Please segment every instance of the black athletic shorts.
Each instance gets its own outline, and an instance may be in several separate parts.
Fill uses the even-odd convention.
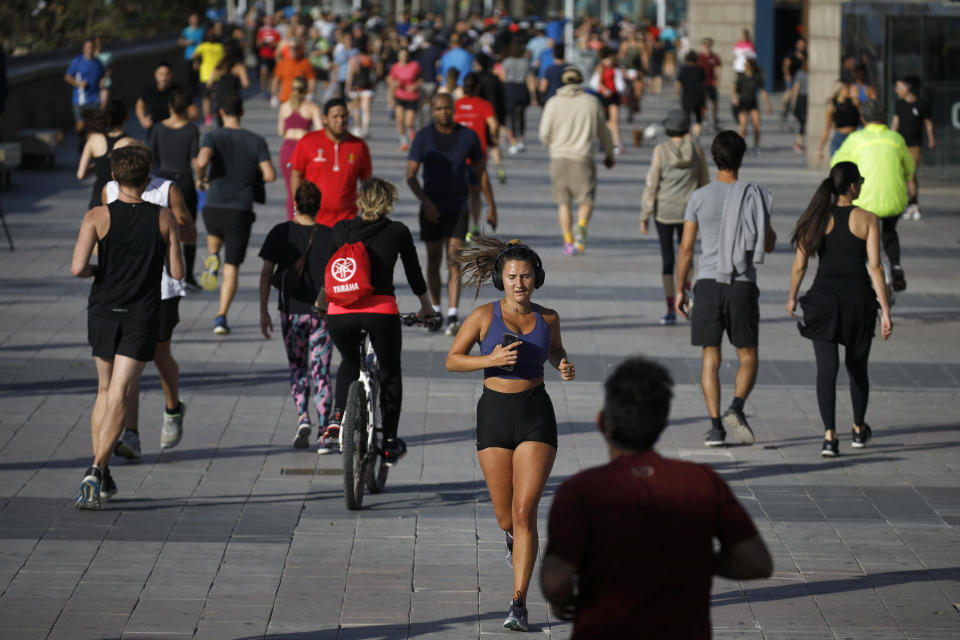
[[[255,217],[254,212],[240,210],[205,206],[203,210],[203,217],[207,233],[222,239],[224,246],[224,263],[238,266],[244,261]]]
[[[92,356],[106,360],[112,360],[117,354],[147,363],[153,360],[158,340],[158,321],[156,317],[148,319],[122,319],[106,318],[88,314],[88,341],[92,349]]]
[[[467,207],[463,207],[460,211],[452,213],[441,213],[439,222],[431,222],[427,220],[421,207],[419,215],[421,241],[430,242],[444,240],[452,238],[464,239],[466,235],[469,215]]]
[[[179,320],[179,304],[182,297],[178,296],[173,298],[162,300],[160,306],[157,316],[158,320],[158,342],[169,342],[172,337],[172,333]]]
[[[712,279],[701,279],[694,284],[691,320],[691,344],[695,346],[719,346],[725,330],[732,345],[738,348],[758,347],[759,322],[758,287],[754,282],[735,281],[730,285],[719,283]]]
[[[411,111],[417,111],[419,107],[419,100],[406,100],[396,99],[395,101],[396,105],[406,110]]]
[[[513,450],[523,442],[531,441],[544,443],[557,448],[557,424],[551,399],[542,383],[534,388],[517,393],[505,393],[494,391],[485,387],[477,406],[477,426],[476,445],[478,450],[495,447]]]
[[[706,99],[710,100],[716,103],[718,98],[717,89],[715,86],[705,86],[705,93]]]

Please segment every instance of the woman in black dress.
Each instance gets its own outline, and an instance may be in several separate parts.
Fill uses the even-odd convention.
[[[868,360],[879,306],[882,339],[887,340],[893,330],[880,255],[880,225],[875,215],[851,204],[859,195],[863,180],[855,163],[841,162],[833,167],[828,178],[823,181],[798,222],[790,242],[796,249],[786,310],[796,318],[797,296],[810,256],[816,252],[819,262],[814,283],[799,301],[803,315],[798,324],[801,335],[813,341],[817,367],[817,398],[825,433],[821,453],[825,458],[838,456],[838,440],[835,427],[836,379],[839,366],[838,344],[845,345],[845,362],[849,377],[854,417],[851,446],[858,449],[865,446],[873,434],[865,419],[869,391]]]

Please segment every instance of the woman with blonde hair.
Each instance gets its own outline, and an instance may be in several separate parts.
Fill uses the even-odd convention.
[[[539,502],[556,457],[557,424],[552,402],[544,387],[544,363],[549,362],[566,382],[575,378],[575,369],[562,344],[558,312],[533,303],[532,294],[544,284],[545,274],[538,253],[518,241],[505,242],[493,237],[480,237],[475,247],[461,251],[455,259],[461,266],[465,284],[480,286],[488,281],[504,293],[503,298],[475,309],[461,326],[446,358],[447,369],[456,372],[484,371],[484,389],[477,406],[476,447],[499,527],[505,532],[508,561],[513,569],[513,598],[503,626],[511,630],[528,631],[526,598],[538,551],[537,513]],[[469,355],[475,343],[480,345],[480,355]]]
[[[406,452],[406,445],[397,435],[402,403],[401,349],[402,345],[401,324],[393,281],[394,267],[398,258],[402,261],[407,281],[422,306],[418,314],[421,320],[435,316],[411,232],[404,223],[390,219],[389,215],[398,196],[397,187],[384,179],[373,177],[363,181],[358,191],[358,216],[340,221],[333,228],[329,251],[330,257],[343,245],[362,242],[369,258],[371,293],[350,306],[342,306],[331,302],[326,305],[328,329],[341,358],[336,381],[333,420],[319,443],[318,454],[336,452],[340,424],[350,384],[359,377],[361,333],[366,330],[380,364],[381,402],[385,464],[392,467]]]
[[[283,140],[280,152],[280,164],[286,186],[287,196],[287,214],[288,220],[293,220],[294,214],[294,199],[290,184],[291,170],[289,162],[300,139],[313,129],[322,129],[322,117],[321,108],[313,102],[307,100],[309,83],[305,77],[299,76],[292,81],[292,88],[289,99],[281,105],[278,112],[277,133]]]

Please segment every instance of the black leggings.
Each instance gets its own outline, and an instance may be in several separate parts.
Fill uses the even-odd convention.
[[[506,83],[504,86],[506,107],[510,120],[511,132],[515,138],[522,138],[525,134],[525,111],[530,102],[530,97],[529,92],[525,84],[519,83]]]
[[[659,238],[662,261],[662,275],[668,275],[672,274],[674,270],[675,254],[674,243],[679,244],[682,238],[684,224],[665,224],[655,220],[657,232]],[[674,235],[677,237],[674,241]]]
[[[900,266],[901,254],[899,238],[896,228],[898,222],[901,214],[894,216],[881,218],[882,240],[883,247],[892,266]]]
[[[825,430],[835,430],[836,406],[836,382],[839,366],[838,343],[819,340],[814,340],[813,343],[817,367],[817,397],[819,409]],[[870,347],[869,344],[860,358],[854,357],[849,349],[846,349],[845,363],[849,378],[854,424],[863,427],[869,394],[868,361]]]
[[[355,313],[327,315],[327,327],[334,343],[341,356],[341,362],[337,374],[334,407],[341,410],[345,409],[350,384],[359,378],[360,360],[361,330],[366,330],[370,337],[379,362],[379,376],[383,431],[384,439],[396,438],[402,403],[402,387],[401,354],[402,336],[400,318],[396,315]]]

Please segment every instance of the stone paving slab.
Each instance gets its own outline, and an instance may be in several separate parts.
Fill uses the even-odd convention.
[[[405,396],[401,430],[411,449],[381,495],[366,497],[363,512],[348,512],[343,504],[340,459],[289,448],[296,420],[281,341],[263,341],[258,329],[256,249],[272,224],[283,219],[283,185],[268,185],[268,205],[260,207],[227,338],[210,335],[216,296],[202,292],[185,299],[173,344],[189,413],[183,442],[174,451],[159,452],[161,391],[154,367],[147,368],[140,390],[144,456],[139,462],[113,462],[121,493],[100,513],[77,513],[70,503],[89,458],[89,416],[97,380],[85,340],[87,283],[69,276],[69,260],[90,184],[75,182],[73,144],[64,144],[53,170],[17,170],[13,185],[0,195],[18,250],[0,249],[0,624],[0,638],[165,638],[338,640],[499,638],[515,635],[500,626],[510,596],[511,574],[474,451],[474,407],[483,386],[479,376],[449,375],[444,366],[449,338],[404,329]],[[958,441],[960,386],[960,223],[957,186],[922,181],[923,220],[900,224],[909,289],[897,298],[894,338],[873,345],[869,418],[877,436],[869,449],[852,451],[844,428],[841,458],[822,460],[812,350],[783,311],[792,257],[785,239],[822,176],[804,168],[787,132],[768,122],[761,156],[748,156],[741,175],[773,189],[778,248],[759,269],[762,366],[746,410],[759,439],[755,446],[704,450],[705,414],[699,384],[699,351],[689,346],[689,326],[660,327],[663,306],[656,238],[639,236],[636,215],[651,150],[630,148],[613,171],[600,171],[598,203],[585,256],[562,257],[543,148],[531,139],[527,153],[507,158],[508,184],[495,186],[505,236],[523,238],[539,249],[549,276],[541,298],[561,313],[564,340],[579,373],[576,383],[547,378],[560,426],[559,454],[540,511],[542,539],[552,494],[564,478],[607,459],[595,425],[603,379],[626,354],[643,353],[663,361],[678,383],[670,424],[658,447],[664,454],[711,465],[723,475],[755,520],[776,561],[772,578],[745,583],[716,579],[710,601],[714,637],[720,639],[960,639],[960,497]],[[405,163],[378,101],[371,138],[375,173],[399,183],[402,196],[393,215],[416,230],[416,205],[402,181]],[[533,636],[570,637],[570,625],[553,619],[535,581],[529,597]],[[275,113],[260,99],[250,99],[244,123],[267,136],[276,160]],[[662,120],[671,101],[647,99],[639,125]],[[726,347],[721,376],[727,399],[737,364]],[[837,404],[841,425],[851,414],[842,371]],[[417,303],[404,283],[398,289],[401,309],[413,310]],[[474,303],[471,290],[460,305],[467,313]],[[477,305],[495,297],[482,289]]]

